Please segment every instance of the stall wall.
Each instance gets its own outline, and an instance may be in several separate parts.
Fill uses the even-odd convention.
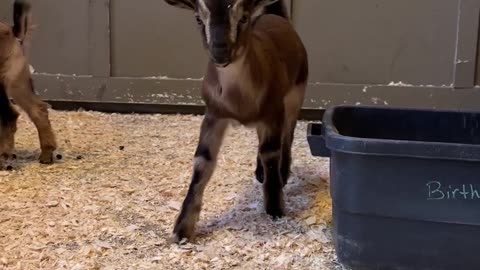
[[[480,109],[480,81],[479,39],[480,1],[476,0],[404,0],[400,1],[368,0],[294,0],[288,2],[293,23],[307,46],[310,64],[310,81],[304,108],[322,109],[339,104],[385,105],[414,107]],[[31,62],[36,71],[35,78],[38,92],[47,100],[142,104],[202,105],[199,91],[207,60],[193,16],[187,11],[173,8],[159,0],[91,0],[87,1],[69,0],[43,0],[33,2],[34,22],[37,26],[29,49]],[[10,21],[12,0],[5,0],[0,2],[0,19]]]

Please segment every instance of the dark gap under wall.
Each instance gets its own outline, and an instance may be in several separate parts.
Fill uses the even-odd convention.
[[[74,111],[78,110],[95,111],[109,113],[132,114],[130,113],[145,114],[176,114],[199,115],[203,115],[205,110],[205,106],[185,105],[150,104],[126,103],[98,102],[78,102],[72,101],[44,100],[51,105],[53,109],[63,111]],[[302,120],[321,121],[325,110],[311,109],[302,109],[299,118]]]
[[[476,64],[476,68],[475,85],[480,86],[480,11],[479,9],[479,14],[478,19],[479,17],[478,32],[477,50]]]

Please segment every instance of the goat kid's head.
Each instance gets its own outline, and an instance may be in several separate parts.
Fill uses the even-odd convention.
[[[13,26],[0,22],[0,57],[7,58],[9,53],[16,47],[14,46],[19,46],[23,49],[22,45],[27,35],[28,31],[31,26],[29,22],[30,22],[30,11],[31,7],[28,1],[24,0],[15,0],[13,7]]]
[[[252,20],[252,16],[257,11],[280,0],[163,0],[169,4],[181,8],[188,9],[194,11],[197,22],[201,31],[205,48],[208,50],[210,57],[214,64],[219,67],[227,67],[245,48],[245,44]]]

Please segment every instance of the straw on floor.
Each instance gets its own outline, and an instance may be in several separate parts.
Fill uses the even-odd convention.
[[[16,145],[18,159],[12,163],[14,171],[0,171],[0,269],[279,269],[338,269],[331,240],[331,206],[328,188],[328,160],[311,157],[306,140],[306,122],[299,122],[294,145],[293,175],[286,188],[287,217],[274,222],[264,213],[261,187],[254,179],[257,139],[255,131],[240,127],[230,127],[221,151],[217,168],[204,196],[204,206],[197,229],[198,235],[194,244],[172,245],[168,243],[174,221],[187,190],[191,174],[192,158],[197,141],[201,116],[135,115],[106,114],[90,112],[51,112],[51,119],[58,138],[62,159],[52,166],[39,165],[36,161],[39,151],[36,130],[23,113],[20,119]]]

